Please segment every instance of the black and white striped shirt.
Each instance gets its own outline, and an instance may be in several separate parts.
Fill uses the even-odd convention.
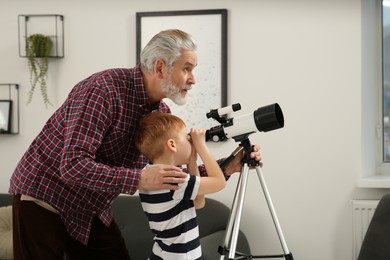
[[[193,201],[197,194],[200,182],[200,177],[195,176],[188,174],[184,183],[180,184],[181,188],[175,191],[169,190],[150,191],[140,190],[139,194],[143,208],[149,220],[149,224],[152,231],[155,234],[153,250],[150,260],[159,259],[179,260],[188,259],[194,260],[201,259],[201,250],[196,212]]]

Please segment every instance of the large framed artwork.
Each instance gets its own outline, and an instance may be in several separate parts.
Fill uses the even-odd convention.
[[[0,100],[0,134],[3,133],[11,133],[11,121],[12,101],[10,100]]]
[[[195,127],[208,128],[217,124],[215,120],[206,118],[206,114],[212,109],[223,107],[227,105],[227,9],[214,9],[212,10],[165,11],[163,12],[140,12],[136,13],[136,40],[137,62],[140,62],[140,53],[142,49],[154,35],[163,30],[170,29],[180,29],[192,35],[198,45],[198,65],[194,71],[196,79],[196,83],[188,94],[187,104],[181,106],[174,104],[171,100],[163,99],[170,106],[172,113],[182,118],[186,123],[188,128]]]

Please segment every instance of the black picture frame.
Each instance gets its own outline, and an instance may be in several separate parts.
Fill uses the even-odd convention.
[[[12,100],[0,100],[0,134],[9,133],[11,133],[11,126],[12,120],[11,122],[12,112]]]
[[[210,9],[206,10],[165,11],[151,12],[136,12],[136,52],[137,63],[139,63],[141,50],[154,35],[163,30],[170,29],[180,29],[192,35],[198,44],[198,65],[195,71],[195,75],[197,82],[189,93],[188,101],[185,105],[179,106],[175,104],[170,100],[164,100],[170,107],[173,113],[181,117],[186,123],[188,128],[193,127],[202,127],[206,128],[215,125],[214,119],[207,119],[206,114],[209,110],[227,106],[227,72],[228,64],[227,41],[228,33],[227,16],[228,14],[227,9]]]

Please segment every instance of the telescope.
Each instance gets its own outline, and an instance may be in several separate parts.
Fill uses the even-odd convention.
[[[248,136],[258,131],[263,132],[267,132],[284,127],[284,119],[282,111],[278,104],[276,103],[260,107],[253,112],[230,119],[227,115],[241,109],[241,104],[234,104],[231,106],[218,109],[213,109],[206,114],[207,118],[213,118],[221,124],[206,130],[206,141],[215,141],[213,142],[225,141],[232,137],[236,142],[240,142],[240,146],[228,157],[219,163],[220,168],[225,171],[227,165],[243,150],[241,161],[242,166],[237,188],[225,234],[223,245],[218,248],[222,260],[228,259],[280,258],[284,256],[286,260],[293,260],[292,254],[288,249],[266,185],[261,170],[259,162],[255,158],[251,158],[250,155],[253,149]],[[239,253],[236,254],[236,250],[240,221],[249,174],[250,167],[255,168],[257,172],[261,186],[275,226],[283,251],[283,255],[262,255],[256,256]]]
[[[232,138],[237,142],[247,139],[249,135],[258,131],[262,132],[266,132],[278,129],[284,127],[284,119],[282,111],[279,105],[276,103],[257,108],[253,113],[244,114],[235,118],[230,118],[226,115],[241,109],[241,105],[238,103],[227,107],[209,110],[211,111],[206,114],[207,118],[212,118],[218,121],[220,125],[213,127],[206,131],[206,141],[211,141],[216,142],[225,141],[230,138]]]

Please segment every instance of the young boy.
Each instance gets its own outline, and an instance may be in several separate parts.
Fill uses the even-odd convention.
[[[149,114],[141,119],[136,136],[136,146],[152,163],[149,167],[159,164],[181,165],[186,164],[188,173],[185,181],[178,190],[162,190],[154,191],[138,190],[143,208],[149,220],[149,225],[155,236],[153,250],[150,260],[159,259],[179,260],[184,259],[201,259],[201,249],[195,208],[202,208],[205,203],[205,194],[214,193],[224,188],[226,183],[225,178],[219,166],[206,145],[205,138],[206,129],[191,129],[189,136],[186,131],[186,125],[181,119],[171,114],[157,112]],[[197,165],[197,153],[201,158],[207,171],[208,177],[200,177]]]

